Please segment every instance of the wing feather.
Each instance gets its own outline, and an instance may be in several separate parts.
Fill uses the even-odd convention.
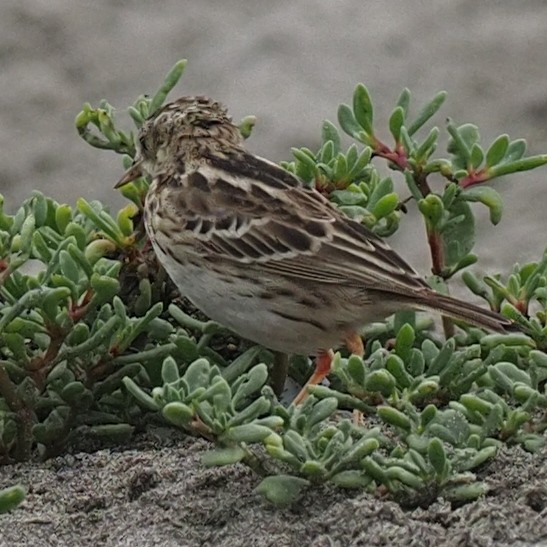
[[[282,275],[322,283],[347,284],[403,294],[427,286],[414,270],[381,239],[363,225],[346,217],[318,192],[303,185],[300,180],[273,163],[246,153],[239,153],[233,157],[210,156],[208,162],[189,174],[183,174],[175,184],[172,180],[157,183],[164,189],[166,202],[174,201],[172,209],[178,216],[170,221],[192,232],[192,239],[200,241],[191,251],[205,256],[251,264],[259,264],[261,269]]]

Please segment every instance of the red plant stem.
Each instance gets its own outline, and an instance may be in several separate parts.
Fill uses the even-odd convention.
[[[37,386],[41,391],[44,387],[45,379],[52,368],[51,364],[56,358],[63,343],[68,333],[60,329],[55,325],[48,326],[48,333],[50,337],[50,344],[43,356],[38,356],[31,360],[26,369],[31,371],[31,375]],[[85,293],[80,305],[71,307],[69,314],[72,320],[76,322],[82,318],[87,313],[89,305],[93,295],[93,291],[89,288]]]
[[[64,340],[64,335],[59,335],[59,333],[50,333],[51,339],[50,343],[44,355],[42,356],[38,356],[32,359],[26,368],[32,372],[39,371],[56,357],[61,346]]]
[[[91,300],[93,296],[93,289],[88,289],[85,294],[80,305],[75,305],[70,308],[69,314],[72,320],[76,322],[82,318],[88,311],[88,305]]]
[[[113,366],[111,362],[100,360],[94,367],[90,369],[87,378],[86,387],[91,388],[95,383],[108,375],[112,370]]]
[[[429,228],[426,222],[426,227],[432,262],[432,273],[442,278],[442,274],[444,267],[444,252],[442,236],[437,230]],[[454,336],[455,332],[454,325],[451,319],[445,316],[442,316],[443,329],[446,337],[447,338]]]
[[[0,286],[4,284],[7,279],[8,279],[12,272],[11,268],[8,266],[6,261],[2,260],[1,262],[0,260]]]
[[[408,166],[408,160],[406,153],[404,149],[401,145],[397,145],[395,149],[391,149],[384,143],[380,140],[376,139],[373,151],[373,155],[384,158],[395,165],[400,171],[404,171]]]
[[[444,248],[442,234],[426,222],[426,228],[427,236],[432,262],[432,274],[442,277],[445,265],[444,256]],[[409,165],[406,153],[402,145],[399,142],[394,149],[390,149],[386,144],[377,139],[375,140],[373,155],[381,157],[389,161],[393,164],[401,171],[408,169],[412,169]],[[431,193],[431,189],[424,174],[414,168],[412,174],[421,193],[424,198]],[[454,323],[448,318],[443,316],[443,329],[446,337],[448,338],[454,335]],[[481,178],[485,177],[484,173],[477,172],[472,180],[466,181],[465,184],[470,185],[482,182]]]
[[[50,343],[44,355],[34,357],[26,367],[26,370],[30,372],[30,375],[35,383],[36,387],[41,391],[44,389],[46,378],[52,368],[51,364],[57,356],[66,336],[67,335],[55,328],[54,332],[48,332],[51,338]]]
[[[442,235],[436,230],[426,226],[428,241],[432,262],[432,273],[437,276],[441,277],[444,266],[444,253]]]
[[[490,176],[486,169],[475,171],[470,171],[467,176],[460,180],[458,184],[461,188],[466,188],[474,185],[483,183],[489,180]]]
[[[426,229],[428,242],[432,263],[432,273],[442,278],[445,265],[443,237],[441,233],[426,222]],[[416,173],[416,183],[424,198],[432,192],[430,188],[425,175]],[[450,318],[442,315],[443,330],[446,338],[454,337],[455,331],[454,324]]]

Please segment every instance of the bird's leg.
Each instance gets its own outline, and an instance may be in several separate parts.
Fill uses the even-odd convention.
[[[353,333],[349,333],[345,339],[346,346],[351,353],[357,355],[362,358],[364,355],[364,347],[362,338],[355,332],[351,332]],[[359,426],[364,426],[364,418],[362,412],[355,410],[353,412],[353,421],[354,425]]]
[[[272,368],[270,374],[270,381],[272,389],[277,397],[281,397],[283,392],[287,376],[289,364],[288,355],[280,352],[274,352],[274,359]]]
[[[358,333],[354,331],[347,334],[344,340],[346,346],[351,353],[359,356],[360,357],[364,357],[364,348],[363,341],[361,337]]]
[[[293,401],[293,404],[297,405],[303,402],[309,394],[308,391],[308,386],[319,384],[330,372],[331,364],[334,357],[334,352],[331,350],[319,350],[316,357],[315,364],[315,368],[314,372]]]
[[[332,361],[335,353],[331,350],[319,350],[315,362],[315,371],[292,402],[296,405],[301,403],[308,397],[308,386],[318,384],[327,377],[330,372]],[[364,347],[362,339],[357,332],[354,331],[347,334],[344,339],[344,343],[350,352],[361,357],[364,355]]]

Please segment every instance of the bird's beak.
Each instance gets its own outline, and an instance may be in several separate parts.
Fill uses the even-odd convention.
[[[125,185],[142,176],[143,174],[142,172],[141,161],[137,161],[126,171],[114,187],[117,189]]]

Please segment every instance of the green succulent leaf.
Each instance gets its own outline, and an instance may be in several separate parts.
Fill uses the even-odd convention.
[[[210,467],[231,465],[239,462],[244,459],[246,453],[241,447],[237,446],[235,447],[217,448],[217,449],[206,452],[201,459],[203,466]]]
[[[251,423],[232,427],[225,433],[225,437],[230,440],[237,442],[251,443],[262,442],[273,432],[270,428],[265,426]]]
[[[145,392],[136,384],[134,380],[128,377],[124,377],[122,381],[125,387],[138,402],[146,408],[152,411],[158,411],[160,407],[156,401],[149,395]]]
[[[25,489],[19,484],[0,490],[0,513],[5,513],[10,511],[14,509],[24,500],[25,496]]]
[[[162,413],[165,418],[173,424],[183,428],[187,426],[194,417],[195,413],[189,406],[184,404],[181,402],[171,402],[162,407]]]
[[[348,489],[363,489],[368,487],[372,482],[372,478],[360,471],[356,470],[345,470],[347,471],[342,471],[334,475],[330,480],[337,486]]]
[[[448,472],[448,466],[446,453],[443,444],[438,438],[434,438],[429,441],[428,448],[428,457],[433,467],[438,478],[442,481],[447,476]]]
[[[277,475],[264,478],[255,490],[270,502],[279,507],[288,507],[297,501],[301,496],[305,489],[309,487],[311,483],[307,480],[299,477],[287,475]]]
[[[408,134],[411,136],[415,134],[429,119],[433,117],[440,108],[444,102],[446,98],[447,94],[445,91],[439,91],[433,98],[429,103],[427,103],[419,113],[416,119],[408,128]]]
[[[393,393],[396,385],[396,380],[388,370],[374,370],[367,375],[364,386],[367,391],[378,392],[387,397]]]
[[[424,198],[419,200],[418,205],[420,211],[425,218],[429,226],[434,227],[438,226],[443,218],[444,210],[444,206],[441,198],[435,194],[431,193]]]
[[[453,486],[443,489],[443,495],[447,500],[460,503],[474,500],[487,494],[490,488],[487,484],[480,482],[476,482],[468,484],[464,484]]]
[[[486,186],[476,187],[477,186],[466,189],[460,196],[466,201],[474,201],[481,202],[490,209],[490,219],[493,225],[498,224],[501,219],[503,208],[503,202],[501,197],[497,191],[490,187]]]
[[[396,143],[400,142],[401,134],[401,127],[403,126],[405,119],[405,112],[402,106],[397,106],[393,111],[389,119],[389,128],[392,135]]]
[[[447,266],[455,266],[470,253],[475,244],[475,220],[469,205],[464,201],[457,201],[452,206],[450,212],[450,222],[446,223],[442,231],[445,257],[445,262]]]
[[[410,102],[411,94],[408,88],[404,88],[401,93],[397,100],[396,105],[397,107],[401,107],[405,118],[406,119]]]
[[[362,140],[363,128],[359,124],[356,119],[352,110],[348,105],[343,104],[339,106],[338,113],[338,121],[341,127],[345,133],[354,138],[358,140]]]
[[[491,167],[500,163],[501,163],[509,149],[509,143],[510,143],[508,135],[504,134],[498,137],[491,145],[488,150],[486,154],[486,166]]]
[[[183,59],[176,62],[169,72],[166,76],[163,83],[150,102],[148,109],[147,117],[154,114],[163,104],[167,96],[181,78],[187,64],[187,60]]]
[[[436,126],[430,130],[428,135],[424,141],[419,145],[415,152],[416,159],[421,162],[422,162],[428,159],[434,151],[435,151],[439,134],[439,130]]]
[[[323,143],[327,144],[328,142],[332,142],[333,146],[333,155],[338,154],[340,150],[341,143],[340,142],[340,136],[338,131],[336,127],[329,120],[325,120],[322,125],[321,134]],[[323,158],[323,161],[327,162]]]
[[[410,432],[412,424],[408,416],[402,412],[392,407],[388,406],[379,406],[377,409],[378,416],[384,422],[406,431]]]
[[[481,147],[478,143],[474,143],[471,148],[470,155],[470,165],[474,170],[478,169],[482,165],[484,158],[484,152]]]
[[[533,156],[511,161],[505,161],[490,168],[488,170],[489,179],[491,179],[505,175],[525,171],[532,170],[536,168],[547,164],[547,154],[541,155]]]
[[[332,397],[328,397],[317,402],[313,407],[307,419],[307,428],[310,429],[320,422],[322,422],[330,416],[335,412],[338,406],[338,401]]]
[[[368,89],[363,84],[359,84],[354,91],[353,100],[353,110],[357,123],[364,129],[367,134],[371,136],[374,134],[373,123],[373,107],[371,98]]]
[[[504,162],[512,162],[521,159],[524,155],[526,151],[527,145],[525,139],[518,139],[510,143],[507,150],[504,156]]]

